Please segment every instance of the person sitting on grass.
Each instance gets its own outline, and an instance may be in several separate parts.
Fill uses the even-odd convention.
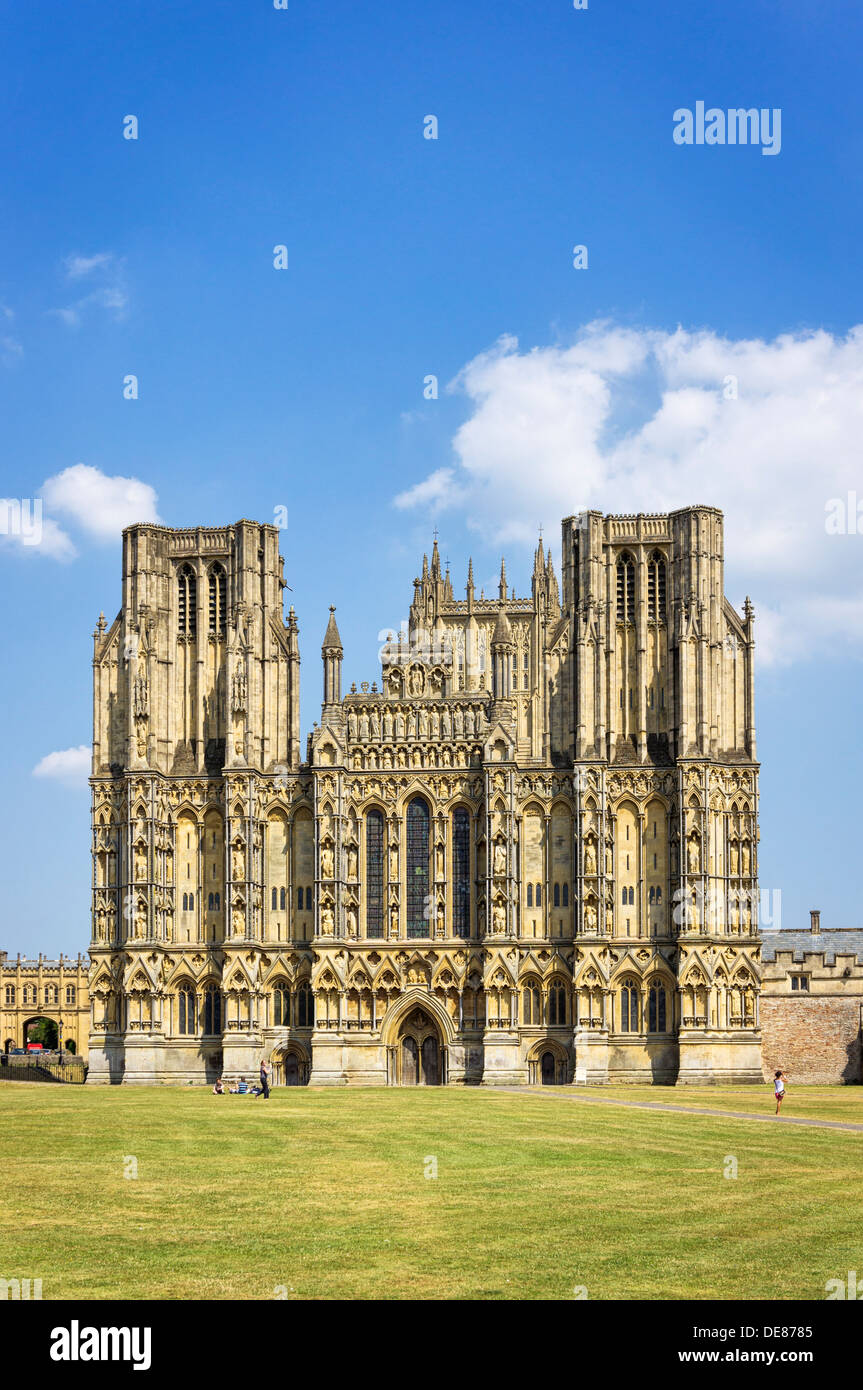
[[[774,1081],[774,1093],[776,1100],[776,1115],[779,1115],[782,1102],[785,1092],[785,1081],[788,1075],[780,1069],[775,1072]]]
[[[237,1094],[248,1094],[249,1089],[248,1085],[244,1077],[241,1076],[237,1088]]]
[[[216,1081],[213,1087],[213,1094],[218,1095],[224,1095],[225,1090],[222,1078],[220,1076]]]

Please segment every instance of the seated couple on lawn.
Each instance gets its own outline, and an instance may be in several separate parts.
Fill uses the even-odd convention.
[[[239,1080],[235,1085],[229,1087],[229,1094],[250,1094],[257,1095],[261,1094],[262,1087],[250,1087],[243,1076]],[[223,1079],[220,1077],[213,1086],[213,1093],[219,1095],[226,1094]]]

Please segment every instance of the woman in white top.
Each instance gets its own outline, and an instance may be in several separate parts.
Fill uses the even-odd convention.
[[[774,1081],[774,1093],[776,1100],[776,1114],[779,1115],[782,1102],[785,1092],[785,1082],[787,1074],[780,1069],[775,1072]]]

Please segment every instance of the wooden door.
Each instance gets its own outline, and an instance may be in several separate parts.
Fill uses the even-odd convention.
[[[421,1050],[422,1072],[422,1085],[439,1085],[439,1048],[437,1040],[429,1034],[423,1041]]]
[[[555,1059],[552,1053],[547,1052],[542,1055],[541,1062],[541,1081],[543,1085],[555,1084]]]
[[[289,1053],[285,1060],[285,1084],[294,1086],[299,1085],[299,1065],[297,1056],[293,1053]]]
[[[401,1053],[401,1085],[416,1085],[419,1081],[419,1052],[416,1041],[413,1037],[408,1036],[403,1039]]]

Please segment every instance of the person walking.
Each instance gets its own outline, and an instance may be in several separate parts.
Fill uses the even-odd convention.
[[[266,1060],[262,1058],[260,1066],[260,1078],[261,1092],[266,1100],[269,1098],[269,1091],[268,1070]]]
[[[776,1115],[780,1113],[781,1104],[785,1094],[785,1081],[788,1075],[780,1069],[775,1072],[774,1081],[774,1093],[776,1101]]]

